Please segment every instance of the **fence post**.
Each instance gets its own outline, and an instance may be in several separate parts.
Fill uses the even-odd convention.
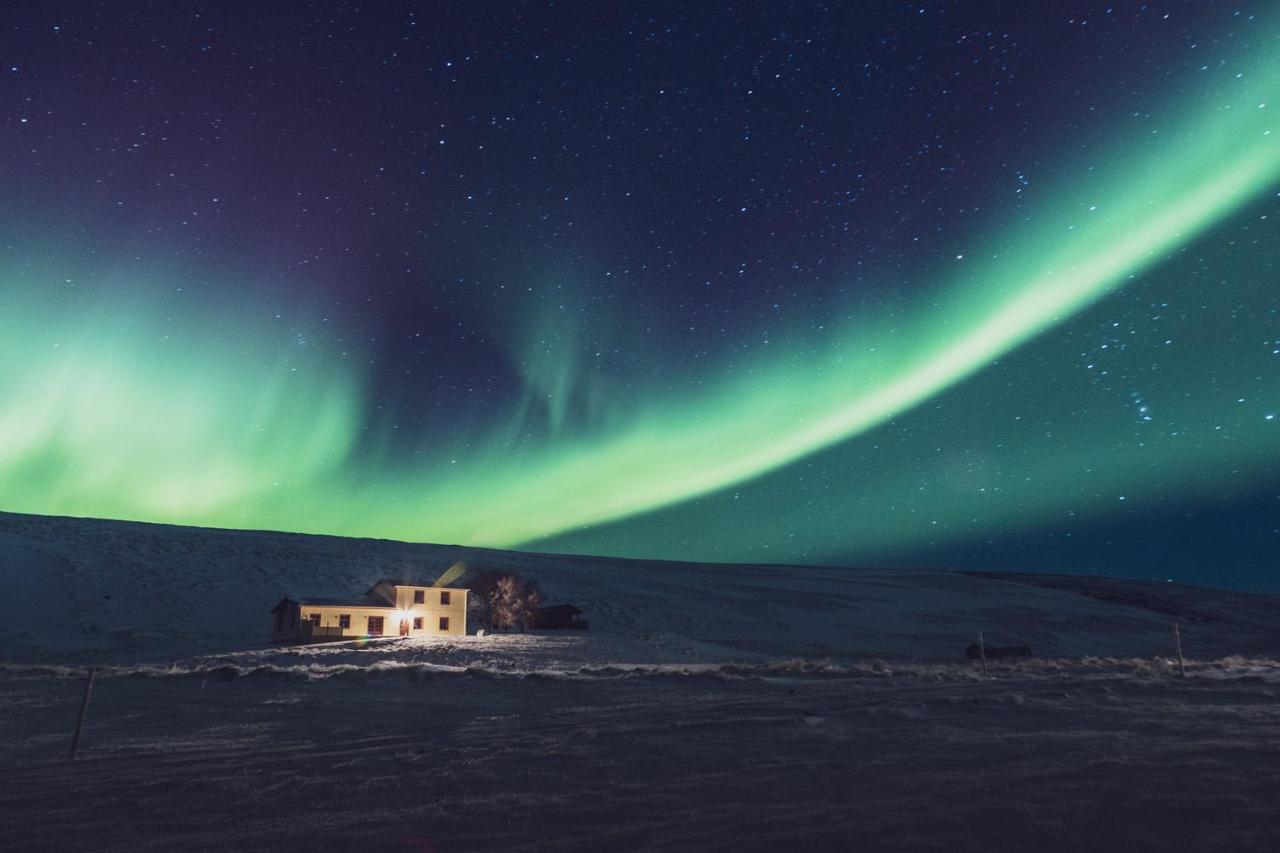
[[[987,675],[987,659],[985,651],[985,644],[983,634],[980,630],[978,637],[978,641],[981,664],[982,672],[984,676]]]
[[[1181,678],[1186,678],[1185,666],[1180,633],[1179,623],[1175,620],[1173,627],[1173,633],[1178,662],[1179,671]]]
[[[95,668],[89,667],[80,711],[75,728],[69,754],[70,759],[75,759],[82,731],[90,701],[95,677]]]

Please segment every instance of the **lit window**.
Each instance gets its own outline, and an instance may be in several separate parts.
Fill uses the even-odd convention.
[[[351,618],[349,614],[341,614],[338,618],[338,623],[340,628],[346,629],[350,628],[350,620]]]
[[[440,605],[450,605],[450,591],[441,591],[440,596]]]
[[[413,628],[416,630],[420,630],[423,628],[423,624],[424,620],[423,617],[414,617],[413,622]]]
[[[414,604],[421,604],[425,603],[425,591],[421,590],[416,590],[414,593]]]
[[[439,630],[444,631],[449,630],[449,617],[440,617],[439,622]]]

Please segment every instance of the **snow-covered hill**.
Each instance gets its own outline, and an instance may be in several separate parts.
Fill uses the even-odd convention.
[[[1040,656],[1147,656],[1171,653],[1170,624],[1178,618],[1189,656],[1280,654],[1280,597],[1117,580],[1021,575],[978,575],[770,565],[720,565],[532,554],[435,545],[263,532],[234,531],[0,513],[0,659],[12,662],[138,662],[263,649],[269,636],[270,608],[284,594],[345,595],[362,592],[381,576],[430,582],[456,563],[514,569],[540,582],[549,602],[573,602],[585,611],[593,629],[579,646],[586,664],[754,661],[803,657],[844,661],[873,658],[956,659],[981,630],[992,644],[1029,643]]]
[[[861,849],[890,851],[1275,850],[1280,841],[1274,806],[1280,796],[1280,607],[1276,598],[1110,579],[902,572],[788,566],[680,564],[484,551],[442,546],[0,514],[0,847],[36,851],[391,849],[512,851]],[[517,569],[541,583],[552,601],[575,601],[591,618],[591,631],[269,647],[270,606],[284,591],[350,595],[385,575],[430,581],[458,562]],[[1030,642],[1040,658],[981,670],[960,657],[980,629],[993,642]],[[99,664],[77,761],[66,759],[86,681],[84,662]],[[1169,660],[1172,621],[1180,621],[1189,659],[1185,680]]]

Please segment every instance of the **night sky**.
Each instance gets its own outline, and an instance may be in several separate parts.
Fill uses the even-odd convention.
[[[238,4],[6,3],[0,47],[0,510],[678,559],[1101,573],[1280,591],[1280,16],[1276,3],[508,3]]]

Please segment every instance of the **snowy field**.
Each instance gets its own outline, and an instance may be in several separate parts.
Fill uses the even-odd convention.
[[[0,806],[0,850],[778,850],[1280,850],[1280,605],[1272,598],[1128,581],[639,562],[478,551],[438,546],[0,515]],[[517,569],[541,582],[551,602],[570,601],[585,609],[592,631],[283,647],[268,646],[269,607],[285,591],[348,595],[387,575],[429,580],[457,562]],[[961,655],[979,629],[995,642],[1030,642],[1038,658],[979,671]],[[89,664],[98,672],[78,760],[66,759]],[[1172,619],[1180,620],[1189,659],[1185,680],[1170,662]]]
[[[74,673],[46,667],[1,672],[0,835],[13,850],[362,849],[447,850],[1221,850],[1280,850],[1280,672],[1275,661],[1245,660],[1193,664],[1186,681],[1148,660],[1102,660],[993,667],[986,679],[968,665],[782,663],[733,666],[556,667],[576,656],[574,639],[511,636],[446,642],[397,640],[363,650],[300,651],[158,668],[109,670],[98,680],[78,761],[64,760],[83,684]]]
[[[1180,585],[1033,576],[1014,577],[794,566],[694,564],[532,554],[372,540],[0,514],[0,660],[80,663],[133,663],[268,648],[272,606],[284,595],[348,596],[361,594],[382,577],[430,584],[451,567],[514,569],[541,583],[548,603],[571,602],[584,610],[592,628],[584,662],[640,663],[828,658],[843,661],[877,658],[954,661],[981,630],[993,644],[1029,643],[1039,656],[1147,657],[1172,653],[1171,622],[1179,618],[1188,653],[1201,657],[1280,654],[1280,597],[1204,590]]]

